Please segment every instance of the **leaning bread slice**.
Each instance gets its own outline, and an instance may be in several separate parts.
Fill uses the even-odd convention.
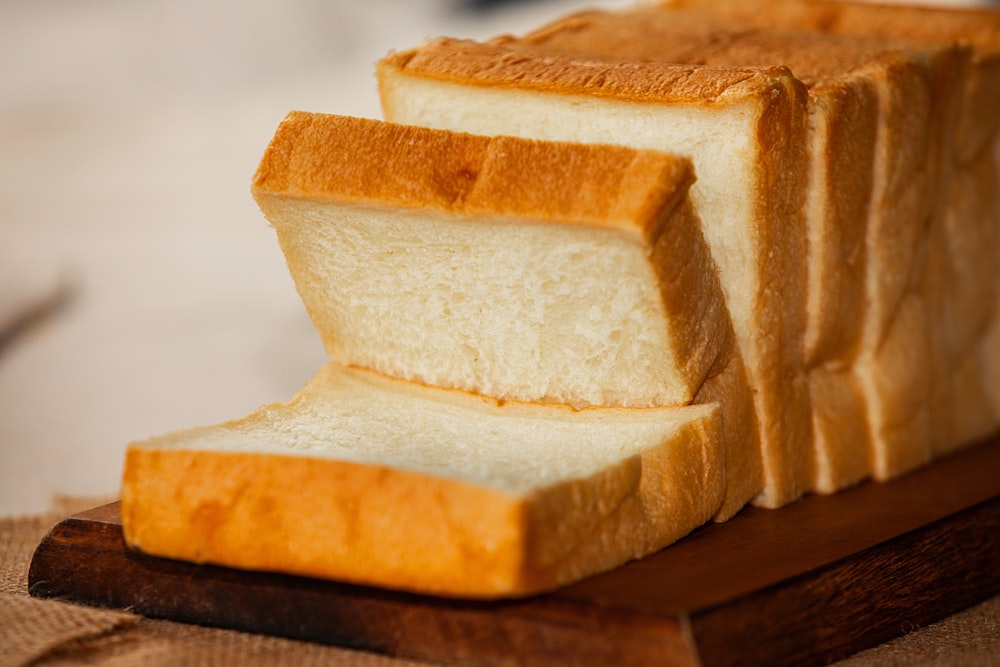
[[[812,470],[808,390],[803,365],[805,242],[801,213],[805,191],[806,155],[804,141],[806,104],[804,88],[783,68],[718,68],[645,62],[615,62],[569,56],[520,52],[504,42],[486,44],[439,38],[413,50],[390,55],[379,63],[378,71],[384,114],[392,121],[485,134],[507,134],[549,140],[615,144],[677,153],[692,158],[698,178],[690,191],[715,263],[752,389],[764,463],[764,491],[755,501],[766,506],[783,505],[809,489]]]
[[[718,401],[723,414],[728,493],[719,519],[730,516],[761,490],[760,456],[749,386],[712,261],[687,193],[694,178],[689,161],[664,154],[618,147],[551,143],[504,137],[486,137],[337,116],[293,112],[281,123],[261,163],[253,187],[254,197],[275,229],[296,286],[333,360],[433,386],[464,390],[504,400],[589,406],[652,407]]]
[[[421,386],[330,363],[288,403],[266,406],[242,420],[183,431],[131,445],[127,452],[122,493],[124,538],[130,547],[158,556],[246,569],[273,571],[451,596],[488,598],[523,595],[550,589],[656,551],[711,518],[723,494],[718,408],[713,404],[678,408],[574,410],[568,407],[499,402],[470,394]]]

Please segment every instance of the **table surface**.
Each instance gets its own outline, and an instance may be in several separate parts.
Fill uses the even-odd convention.
[[[347,667],[393,667],[418,663],[373,654],[272,637],[148,619],[126,613],[82,607],[58,601],[27,597],[27,572],[31,554],[50,526],[67,516],[92,506],[93,501],[62,499],[59,510],[21,519],[0,519],[0,646],[5,647],[0,663],[5,666],[90,664],[125,665],[232,664],[251,665],[294,664],[304,667],[315,665],[341,665]],[[1000,595],[925,628],[908,628],[904,636],[836,663],[836,667],[869,667],[906,664],[915,667],[994,667],[1000,654]]]

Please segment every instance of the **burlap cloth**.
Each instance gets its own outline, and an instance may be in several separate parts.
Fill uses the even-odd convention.
[[[392,666],[423,664],[378,655],[277,638],[148,619],[124,612],[100,610],[49,600],[34,599],[27,596],[27,572],[33,550],[49,528],[62,517],[91,505],[66,502],[49,514],[24,518],[0,519],[0,667],[55,665],[199,665],[256,665],[293,664],[297,667],[313,665]],[[926,628],[914,629],[902,637],[837,663],[838,667],[866,667],[874,665],[961,666],[1000,665],[1000,597],[996,597]]]

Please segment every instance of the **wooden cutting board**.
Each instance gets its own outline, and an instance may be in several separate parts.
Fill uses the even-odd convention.
[[[152,558],[128,551],[123,544],[118,504],[111,504],[71,517],[56,525],[35,551],[29,575],[29,593],[108,608],[126,608],[143,615],[315,641],[452,664],[523,665],[823,665],[936,620],[1000,592],[1000,440],[999,436],[888,484],[868,483],[832,496],[811,496],[775,512],[748,508],[727,523],[706,526],[662,552],[546,596],[507,602],[454,601],[277,574],[249,572]]]

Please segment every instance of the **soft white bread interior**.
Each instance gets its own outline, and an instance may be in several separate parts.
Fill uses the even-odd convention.
[[[253,185],[254,196],[277,234],[295,284],[333,360],[433,386],[465,390],[499,399],[587,406],[652,407],[716,401],[722,406],[727,475],[726,499],[717,518],[728,518],[761,490],[761,460],[751,394],[713,262],[686,192],[694,179],[689,161],[660,153],[620,147],[550,143],[506,137],[486,137],[352,118],[295,112],[280,125],[262,161]]]
[[[321,577],[428,593],[467,597],[504,597],[550,589],[658,550],[709,519],[721,503],[724,489],[719,411],[715,404],[675,408],[574,410],[568,406],[504,403],[462,392],[440,390],[330,363],[288,403],[266,406],[242,420],[182,431],[129,446],[122,490],[122,514],[126,544],[145,552],[184,560]]]
[[[941,454],[992,432],[1000,425],[1000,373],[994,372],[1000,363],[1000,314],[1000,293],[995,278],[1000,259],[1000,113],[1000,11],[988,9],[899,6],[894,4],[821,0],[675,0],[667,4],[677,8],[694,9],[761,26],[890,39],[904,39],[937,49],[958,43],[971,49],[971,61],[963,74],[937,64],[931,85],[936,95],[958,102],[958,117],[948,146],[929,168],[944,170],[940,176],[947,189],[937,198],[945,207],[943,226],[934,228],[942,253],[930,256],[930,281],[932,356],[935,362],[931,451]]]
[[[514,40],[485,44],[440,38],[408,52],[390,55],[379,63],[378,72],[384,114],[391,121],[491,135],[502,134],[549,140],[615,144],[670,152],[691,157],[698,178],[690,191],[715,263],[752,389],[764,465],[764,488],[756,503],[779,507],[810,489],[813,463],[808,388],[803,363],[805,295],[805,238],[801,213],[805,199],[806,149],[806,97],[804,87],[783,68],[718,68],[645,62],[619,62],[519,51]]]

